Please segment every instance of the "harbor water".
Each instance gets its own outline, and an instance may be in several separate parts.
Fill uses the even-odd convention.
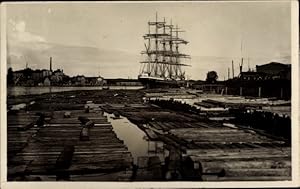
[[[139,157],[146,157],[157,156],[159,157],[161,162],[163,163],[164,159],[167,154],[167,150],[164,150],[164,143],[160,141],[153,141],[149,140],[145,133],[134,124],[129,121],[126,117],[120,116],[120,118],[116,119],[115,119],[113,114],[104,113],[105,116],[107,116],[109,122],[112,124],[114,132],[115,132],[119,139],[124,141],[124,143],[128,148],[132,155],[134,160],[134,163],[137,164],[137,161]]]
[[[85,86],[79,87],[81,86],[75,87],[71,87],[67,86],[59,87],[54,86],[46,87],[26,87],[16,86],[14,87],[8,87],[7,90],[7,95],[13,96],[28,95],[32,95],[48,93],[57,92],[73,91],[86,90],[102,90],[108,88],[114,90],[136,90],[144,88],[141,86],[110,86],[106,87],[100,86]]]

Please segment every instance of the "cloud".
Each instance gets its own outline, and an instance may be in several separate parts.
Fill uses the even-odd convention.
[[[52,13],[52,9],[50,8],[49,7],[47,11],[50,15]]]
[[[12,19],[8,19],[8,35],[7,41],[8,57],[15,57],[11,59],[10,59],[9,63],[12,64],[19,64],[23,65],[23,63],[28,55],[29,52],[36,52],[45,51],[51,47],[51,45],[41,36],[32,33],[27,31],[26,25],[26,21],[20,20],[16,21]]]
[[[15,21],[11,19],[10,18],[9,23],[11,28],[11,32],[8,32],[8,40],[14,42],[46,42],[45,38],[44,38],[41,36],[26,31],[26,22],[22,20],[18,21]]]
[[[21,21],[17,23],[16,22],[15,27],[17,32],[25,32],[26,24],[24,21]]]

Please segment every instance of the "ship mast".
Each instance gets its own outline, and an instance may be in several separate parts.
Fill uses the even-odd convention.
[[[190,58],[190,56],[179,52],[179,45],[183,44],[187,44],[188,42],[180,38],[179,37],[179,32],[184,32],[179,30],[178,26],[174,27],[171,20],[171,24],[167,24],[165,20],[159,21],[156,12],[155,22],[148,21],[148,33],[143,36],[146,41],[147,39],[148,45],[145,44],[146,51],[142,51],[142,55],[143,54],[147,55],[147,59],[141,62],[143,65],[139,77],[144,76],[155,78],[162,80],[185,80],[184,73],[182,71],[181,66],[188,66],[188,65],[180,63],[180,59],[185,58]],[[150,45],[154,43],[154,46]],[[146,69],[144,65],[147,65]],[[172,48],[175,47],[175,50]]]

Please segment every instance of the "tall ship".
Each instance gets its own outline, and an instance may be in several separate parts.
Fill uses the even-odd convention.
[[[141,63],[140,72],[138,78],[141,83],[148,88],[164,88],[179,87],[184,85],[185,81],[185,71],[181,68],[184,66],[190,66],[181,62],[185,59],[190,59],[189,55],[181,53],[179,50],[180,45],[185,45],[189,42],[179,37],[179,33],[185,32],[173,24],[172,25],[172,20],[169,25],[164,18],[163,21],[158,21],[157,14],[156,12],[156,19],[154,22],[150,21],[148,23],[148,33],[143,36],[144,39],[145,51],[140,52],[143,56],[143,61],[139,62]]]

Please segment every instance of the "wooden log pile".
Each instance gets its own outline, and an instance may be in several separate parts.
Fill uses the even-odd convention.
[[[291,151],[290,144],[285,140],[278,138],[272,137],[262,132],[258,132],[250,128],[230,127],[223,125],[222,122],[218,122],[205,119],[200,119],[201,115],[194,116],[183,113],[179,113],[170,109],[169,110],[154,106],[142,107],[129,107],[113,105],[107,105],[106,109],[112,113],[116,111],[138,125],[140,129],[144,130],[150,140],[163,141],[165,149],[177,148],[184,156],[191,157],[195,164],[199,164],[202,169],[202,179],[205,181],[233,181],[237,180],[241,181],[254,180],[258,181],[263,180],[291,180]],[[149,178],[148,172],[140,172],[139,179],[141,180]],[[140,158],[140,164],[148,164],[148,158]],[[218,104],[213,101],[205,101],[205,103],[210,103],[214,106],[222,106],[222,104]]]
[[[291,180],[291,149],[285,141],[275,140],[259,134],[239,129],[231,128],[221,127],[219,128],[187,128],[170,130],[170,134],[178,138],[178,141],[186,141],[194,145],[186,145],[185,155],[190,156],[196,162],[200,162],[203,169],[203,174],[208,173],[202,177],[205,180],[217,181],[218,180]],[[224,169],[225,175],[221,177],[208,174],[219,172]]]
[[[23,127],[32,122],[31,116],[36,118],[35,113],[23,114],[18,114],[8,118],[8,128],[9,132],[8,139],[8,180],[25,180],[31,178],[39,178],[39,180],[87,180],[92,177],[95,181],[108,180],[106,181],[127,180],[131,178],[133,158],[125,145],[116,135],[111,124],[107,122],[107,118],[99,111],[92,111],[86,114],[84,110],[68,110],[68,116],[65,116],[65,110],[52,112],[52,119],[42,127],[32,127],[25,131],[20,131],[16,128]],[[87,118],[83,124],[78,118],[80,116]]]

